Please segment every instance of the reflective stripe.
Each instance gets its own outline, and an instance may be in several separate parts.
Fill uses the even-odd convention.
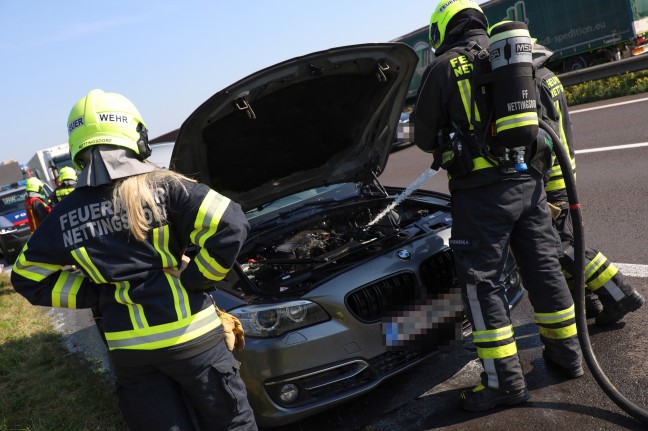
[[[550,328],[539,326],[539,331],[540,335],[550,339],[564,339],[572,337],[577,335],[577,328],[575,323],[565,327],[557,328]]]
[[[215,259],[210,256],[206,249],[201,249],[194,259],[195,264],[203,276],[208,279],[215,281],[219,281],[223,279],[229,270],[220,265]]]
[[[203,201],[200,207],[194,223],[194,230],[191,232],[190,237],[193,243],[201,247],[203,247],[206,240],[213,235],[217,230],[220,219],[231,201],[228,198],[219,194],[212,190],[210,190]]]
[[[128,291],[130,287],[130,284],[128,281],[118,282],[111,283],[116,286],[115,295],[115,301],[127,307],[133,328],[138,329],[148,328],[149,326],[145,316],[143,307],[139,304],[133,302],[130,297]]]
[[[535,323],[540,324],[549,324],[562,322],[566,321],[575,317],[575,312],[574,305],[569,307],[569,308],[550,313],[534,313],[535,319]]]
[[[475,171],[488,168],[494,168],[495,166],[485,158],[483,157],[477,157],[473,159],[474,166],[472,170],[473,171]]]
[[[526,112],[517,114],[496,119],[496,129],[497,133],[514,128],[526,126],[531,125],[538,125],[538,120],[537,113],[533,112]]]
[[[479,358],[484,359],[500,359],[508,357],[517,354],[517,347],[514,339],[511,343],[503,346],[491,347],[487,348],[477,347],[477,353]]]
[[[469,79],[458,80],[457,83],[466,115],[469,125],[469,129],[472,130],[474,129],[470,107],[470,102],[472,99],[472,92],[471,85]],[[480,113],[475,102],[474,113],[475,111],[475,121],[480,122]]]
[[[93,282],[100,284],[101,283],[108,283],[96,267],[92,262],[84,246],[71,251],[72,256],[77,262],[85,271],[86,274],[91,278]]]
[[[61,265],[56,265],[36,262],[28,261],[24,254],[27,249],[27,245],[26,245],[14,264],[12,271],[32,281],[39,282],[61,269]]]
[[[169,232],[169,226],[165,225],[161,227],[153,229],[153,245],[160,255],[163,268],[172,268],[177,269],[178,265],[178,261],[168,248]],[[190,303],[186,291],[177,277],[164,273],[170,287],[174,300],[174,304],[176,311],[177,319],[183,319],[189,317]]]
[[[618,269],[611,262],[598,276],[591,280],[589,279],[607,262],[607,258],[599,252],[591,263],[585,266],[585,279],[588,286],[593,290],[597,290],[618,273]]]
[[[477,331],[473,331],[473,343],[480,343],[494,341],[499,341],[505,339],[514,337],[513,326],[509,324],[508,326],[501,328],[491,330]]]
[[[174,298],[174,305],[176,310],[176,314],[178,319],[183,319],[189,317],[190,311],[190,304],[188,296],[186,291],[182,285],[179,278],[173,276],[173,275],[165,273],[166,278],[171,288],[172,294]]]
[[[547,186],[545,187],[545,191],[547,192],[566,189],[566,184],[563,178],[559,180],[551,180],[547,182]]]
[[[566,184],[564,180],[562,171],[559,165],[555,165],[550,169],[549,178],[545,190],[548,191],[562,190],[566,188]],[[576,179],[576,162],[575,158],[572,158],[571,161],[572,173]]]
[[[216,328],[222,324],[213,306],[209,307],[192,316],[182,320],[143,329],[138,329],[116,332],[105,332],[106,338],[110,350],[121,349],[154,350],[173,346],[181,344],[197,338]]]
[[[621,300],[625,297],[624,293],[616,283],[611,279],[598,289],[590,289],[594,292],[600,292],[601,289],[603,289],[609,293],[613,298],[617,302]]]
[[[178,263],[176,258],[170,251],[168,247],[169,235],[169,225],[165,225],[160,227],[152,229],[153,245],[158,252],[161,258],[161,263],[163,268],[177,268]]]
[[[558,119],[558,123],[560,128],[559,132],[560,136],[559,137],[564,148],[566,153],[570,154],[569,144],[566,137],[563,121],[563,116],[559,100],[555,100],[554,105],[559,116]],[[573,157],[571,162],[575,163],[575,159]]]
[[[74,275],[67,271],[61,271],[52,291],[52,307],[77,309],[76,296],[85,277],[81,275]]]

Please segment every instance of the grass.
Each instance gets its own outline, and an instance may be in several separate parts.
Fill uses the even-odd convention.
[[[40,307],[33,306],[13,290],[7,274],[0,274],[0,431],[64,431],[91,430],[112,431],[128,429],[118,408],[117,399],[113,394],[113,384],[108,376],[97,371],[80,354],[70,354],[64,346],[62,336],[53,329],[50,319]]]

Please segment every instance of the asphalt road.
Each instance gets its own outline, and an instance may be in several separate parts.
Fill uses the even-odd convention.
[[[383,384],[373,391],[329,411],[281,429],[288,431],[353,431],[484,430],[635,430],[648,429],[617,406],[598,386],[589,369],[581,379],[566,380],[545,367],[541,354],[541,346],[529,303],[525,298],[512,314],[515,332],[531,399],[525,405],[481,413],[469,413],[461,410],[458,395],[461,389],[475,385],[480,371],[473,345],[468,341],[458,350],[441,354],[422,363],[417,367]],[[577,185],[583,212],[586,241],[621,266],[636,289],[648,298],[648,247],[647,211],[648,207],[648,146],[626,147],[648,141],[648,123],[645,119],[648,103],[647,94],[601,103],[579,106],[571,109],[577,150]],[[642,330],[648,326],[648,307],[644,307],[614,326],[602,330],[590,322],[589,331],[594,352],[600,365],[612,383],[627,399],[643,409],[648,408],[648,378],[647,365],[648,347]],[[103,350],[90,317],[84,311],[50,311],[56,326],[64,333],[69,349],[87,353],[101,367],[108,367],[103,358]],[[409,147],[392,154],[386,170],[380,178],[383,184],[406,187],[431,161],[415,147]],[[447,192],[447,181],[443,173],[439,173],[421,187]]]

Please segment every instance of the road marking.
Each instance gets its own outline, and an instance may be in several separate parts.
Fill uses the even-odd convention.
[[[616,150],[623,149],[636,148],[648,146],[648,141],[643,143],[639,143],[622,145],[614,146],[603,147],[587,149],[576,150],[575,153],[578,154],[598,152]]]
[[[586,108],[577,110],[569,111],[570,115],[572,114],[585,112],[602,109],[619,106],[629,104],[648,101],[648,98],[640,98],[642,99],[638,99],[629,101],[621,102],[605,105],[590,108]]]
[[[648,278],[648,265],[616,263],[615,263],[613,264],[626,276],[631,277],[644,278]]]

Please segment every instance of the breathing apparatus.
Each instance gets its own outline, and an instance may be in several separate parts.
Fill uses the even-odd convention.
[[[532,57],[533,42],[525,23],[514,21],[502,21],[489,27],[489,61],[490,71],[477,79],[485,99],[489,102],[491,110],[487,124],[492,129],[493,141],[489,146],[492,154],[498,160],[498,164],[505,174],[528,170],[525,160],[527,150],[538,134],[538,122],[534,68]]]
[[[584,256],[584,237],[581,210],[570,159],[558,136],[548,124],[539,118],[539,127],[550,135],[553,141],[553,149],[562,170],[567,192],[574,235],[574,252],[575,270],[573,275],[576,292],[575,299],[577,333],[584,358],[593,376],[606,395],[628,414],[646,426],[648,422],[648,412],[628,400],[610,381],[601,368],[594,354],[589,336],[585,311]]]

